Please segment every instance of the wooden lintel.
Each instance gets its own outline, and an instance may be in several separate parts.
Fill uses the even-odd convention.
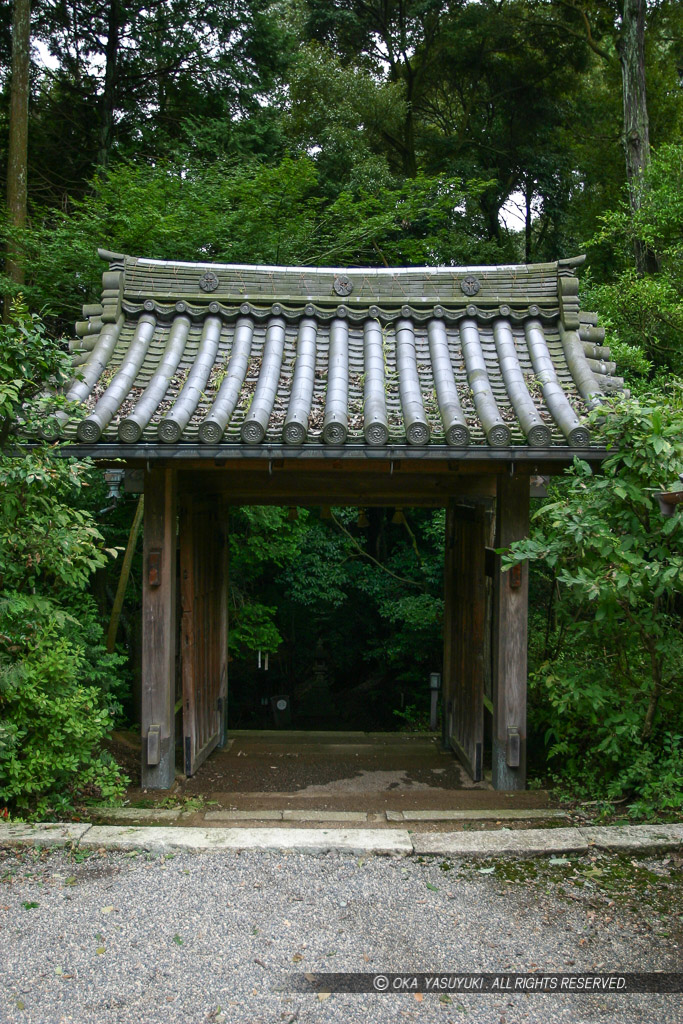
[[[415,474],[404,472],[395,475],[355,474],[330,472],[311,474],[262,474],[225,472],[218,474],[206,474],[199,472],[183,473],[179,475],[179,492],[223,494],[230,504],[288,504],[302,506],[324,504],[379,506],[406,506],[443,507],[450,498],[491,499],[495,496],[495,478],[471,476],[461,478],[442,476],[435,474]]]

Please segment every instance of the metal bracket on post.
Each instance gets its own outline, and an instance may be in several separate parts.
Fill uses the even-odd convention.
[[[162,553],[160,549],[153,549],[149,551],[148,560],[148,583],[150,587],[157,587],[161,586],[162,580]]]
[[[516,590],[521,587],[523,578],[522,575],[522,565],[518,563],[518,564],[512,566],[507,572],[510,589]]]
[[[149,727],[147,735],[147,762],[148,766],[155,766],[160,764],[160,744],[161,732],[159,724],[154,724]]]
[[[506,762],[508,767],[520,767],[520,736],[518,728],[508,728],[507,733],[507,741]]]

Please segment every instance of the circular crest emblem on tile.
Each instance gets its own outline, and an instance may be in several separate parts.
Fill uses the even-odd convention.
[[[479,281],[474,275],[467,275],[461,282],[461,291],[467,296],[475,296],[480,290],[481,285]]]
[[[335,276],[333,288],[336,294],[340,296],[347,296],[353,291],[353,284],[350,278],[345,274]]]
[[[217,275],[211,271],[206,271],[199,280],[199,286],[202,291],[207,292],[213,292],[218,287],[219,281]]]

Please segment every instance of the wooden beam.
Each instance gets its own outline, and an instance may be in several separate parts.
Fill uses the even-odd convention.
[[[153,468],[145,473],[143,547],[143,576],[142,695],[141,718],[142,740],[142,788],[169,789],[175,780],[175,721],[174,716],[175,686],[176,612],[176,483],[174,470]]]
[[[518,790],[526,787],[526,738],[528,579],[528,568],[525,564],[507,572],[501,572],[501,556],[497,555],[494,577],[493,630],[493,785],[496,790]],[[527,537],[529,528],[529,491],[528,478],[506,474],[499,476],[496,507],[496,548],[506,548],[514,541]]]
[[[479,498],[495,496],[495,477],[452,474],[376,473],[351,474],[326,470],[314,473],[276,472],[270,475],[264,470],[259,473],[228,470],[218,473],[184,472],[178,476],[181,493],[187,491],[197,494],[220,491],[232,505],[295,505],[300,506],[324,504],[379,506],[442,507],[448,498]]]

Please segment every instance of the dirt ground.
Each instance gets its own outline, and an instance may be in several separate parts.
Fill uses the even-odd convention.
[[[452,753],[441,749],[439,738],[430,734],[246,731],[231,732],[226,748],[215,751],[189,780],[179,770],[173,792],[174,799],[209,803],[215,808],[247,810],[288,809],[344,810],[374,812],[410,810],[535,809],[550,807],[548,792],[540,790],[515,793],[496,793],[487,780],[474,784]],[[114,735],[111,751],[132,780],[127,799],[134,805],[139,800],[161,802],[169,795],[139,789],[139,738],[130,733]]]

